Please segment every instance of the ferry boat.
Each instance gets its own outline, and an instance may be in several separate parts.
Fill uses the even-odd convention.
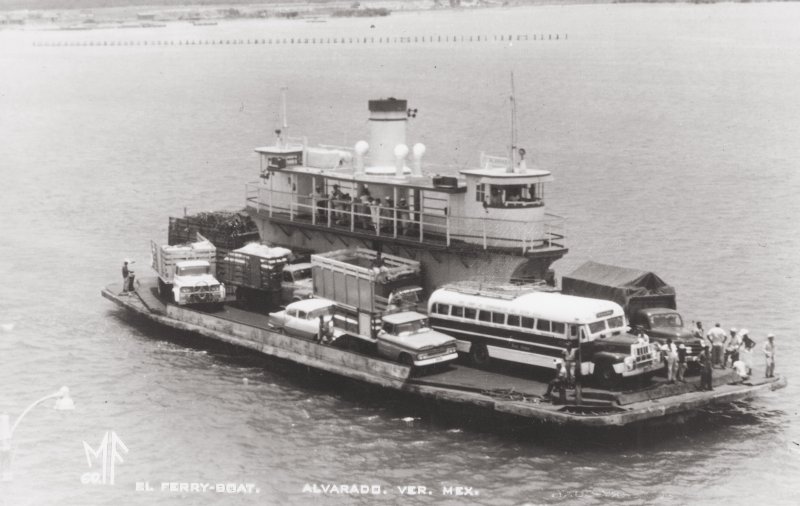
[[[545,185],[553,179],[549,171],[527,167],[524,150],[512,150],[508,158],[481,155],[480,166],[438,176],[423,173],[425,146],[417,143],[409,150],[406,140],[407,121],[414,113],[404,100],[390,98],[369,101],[370,141],[358,141],[352,149],[333,146],[310,147],[306,141],[287,137],[286,119],[274,145],[255,149],[260,159],[259,181],[247,184],[247,210],[256,223],[262,240],[298,251],[325,252],[350,247],[364,247],[418,260],[423,267],[422,280],[429,293],[453,281],[473,278],[476,271],[493,280],[506,280],[509,293],[475,299],[467,286],[440,291],[429,303],[429,313],[441,330],[456,331],[461,347],[477,343],[475,359],[502,358],[540,365],[545,372],[554,362],[566,337],[607,342],[604,351],[587,342],[586,352],[606,360],[599,370],[627,375],[651,373],[656,367],[656,351],[645,345],[621,341],[623,312],[588,306],[586,321],[564,312],[559,302],[530,304],[532,296],[517,297],[516,291],[533,289],[525,282],[536,282],[539,299],[555,299],[544,282],[552,281],[551,263],[567,253],[562,218],[544,211]],[[277,328],[271,316],[230,303],[216,310],[182,306],[159,295],[157,278],[143,278],[133,292],[121,292],[119,282],[103,288],[102,296],[130,312],[157,323],[385,389],[419,397],[542,422],[582,426],[622,426],[689,412],[713,404],[727,403],[787,386],[786,377],[761,378],[756,375],[744,381],[730,371],[714,374],[714,391],[698,391],[698,378],[690,378],[686,383],[670,384],[659,378],[639,388],[624,391],[614,388],[576,388],[570,396],[553,403],[542,397],[552,376],[506,368],[479,368],[460,363],[416,377],[410,366],[350,347],[346,338],[327,344],[290,335]],[[579,345],[578,353],[581,375],[595,372],[587,367]],[[502,340],[519,341],[508,348],[496,345]]]
[[[419,261],[423,266],[426,292],[449,282],[473,277],[477,271],[489,280],[530,282],[555,279],[549,266],[567,253],[564,219],[547,211],[544,198],[547,184],[553,180],[548,170],[528,167],[524,150],[512,147],[509,157],[481,155],[479,166],[455,171],[451,167],[429,166],[425,161],[426,147],[419,142],[408,148],[407,129],[409,117],[417,113],[402,99],[388,98],[369,101],[369,141],[359,140],[352,148],[326,145],[310,146],[306,139],[288,138],[285,119],[273,145],[255,148],[261,162],[258,181],[246,184],[246,208],[259,229],[262,240],[295,250],[321,252],[350,247],[365,247],[378,251],[386,251]],[[442,174],[429,175],[427,169],[432,169]]]

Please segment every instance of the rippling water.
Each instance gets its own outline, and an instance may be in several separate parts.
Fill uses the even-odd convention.
[[[28,415],[15,433],[14,480],[0,484],[1,504],[305,504],[309,503],[580,504],[794,503],[800,454],[797,406],[800,394],[790,372],[800,353],[793,339],[798,326],[800,177],[799,5],[762,3],[706,5],[597,5],[392,15],[378,20],[343,19],[314,24],[280,21],[91,32],[0,31],[0,324],[13,323],[13,330],[0,330],[0,410],[16,416],[36,398],[69,384],[78,409],[64,413],[40,406]],[[477,414],[438,409],[279,362],[245,354],[131,318],[98,296],[101,287],[117,278],[122,257],[136,258],[144,272],[149,238],[164,239],[168,214],[243,206],[244,183],[257,177],[254,146],[272,141],[280,86],[289,85],[291,131],[319,142],[350,145],[366,135],[366,99],[392,95],[407,98],[421,112],[411,125],[410,140],[426,142],[430,161],[460,165],[476,162],[478,150],[505,151],[509,71],[515,71],[522,141],[536,163],[555,173],[547,201],[553,211],[567,216],[570,254],[554,266],[563,274],[588,259],[654,270],[677,287],[685,317],[750,329],[760,341],[768,331],[778,334],[778,369],[791,377],[788,389],[669,424],[613,432],[574,432],[483,419]],[[568,33],[568,40],[506,43],[398,45],[38,47],[33,42],[105,40],[437,35]],[[130,451],[117,466],[115,486],[81,485],[88,467],[82,441],[95,447],[106,431],[114,430]],[[135,491],[135,482],[254,482],[260,493],[227,495]],[[377,484],[389,492],[377,497],[305,494],[302,487],[315,483]],[[471,486],[481,494],[467,499],[442,496],[441,486]],[[424,485],[436,493],[422,498],[402,497],[397,486]]]

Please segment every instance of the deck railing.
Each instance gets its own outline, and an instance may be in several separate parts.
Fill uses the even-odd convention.
[[[487,217],[467,217],[450,215],[441,210],[421,210],[365,204],[359,201],[347,200],[332,200],[326,197],[315,197],[271,190],[257,183],[247,183],[246,188],[246,205],[270,217],[328,228],[332,231],[344,231],[448,247],[469,244],[487,248],[519,248],[521,254],[564,248],[566,237],[564,218],[547,212],[544,219],[539,221],[504,220]]]

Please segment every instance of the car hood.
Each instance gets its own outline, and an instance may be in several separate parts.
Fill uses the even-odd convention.
[[[674,342],[676,340],[689,341],[693,339],[694,337],[692,332],[683,328],[667,327],[657,327],[652,329],[648,334],[652,337],[657,337],[660,341],[661,339],[672,338]]]
[[[407,335],[397,336],[388,334],[383,332],[379,334],[378,338],[398,345],[407,348],[420,351],[430,348],[451,345],[455,346],[456,342],[454,338],[433,330],[428,330]]]
[[[620,345],[625,345],[629,346],[636,343],[638,339],[635,335],[629,334],[624,333],[622,334],[609,336],[604,338],[596,339],[595,342],[603,342],[611,344]]]
[[[209,286],[220,284],[218,280],[212,275],[208,274],[204,274],[202,275],[180,276],[175,276],[173,281],[176,286],[195,286],[203,284],[207,284]]]

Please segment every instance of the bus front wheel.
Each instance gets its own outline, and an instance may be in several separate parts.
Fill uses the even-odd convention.
[[[488,363],[489,357],[488,350],[485,345],[481,344],[473,344],[470,349],[470,357],[472,362],[477,365],[482,365]]]

